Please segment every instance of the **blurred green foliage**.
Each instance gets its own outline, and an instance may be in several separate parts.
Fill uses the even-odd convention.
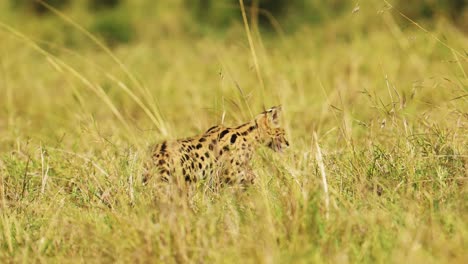
[[[134,38],[135,34],[131,19],[125,10],[117,9],[98,13],[100,16],[96,16],[94,21],[91,27],[91,32],[96,35],[103,38],[106,43],[111,46],[114,46],[118,44],[131,42]]]
[[[256,16],[259,25],[266,29],[272,28],[272,19],[276,20],[280,24],[288,29],[293,29],[295,26],[303,24],[317,24],[326,23],[342,15],[351,13],[355,5],[358,4],[364,6],[368,3],[354,3],[350,1],[340,0],[321,1],[316,0],[243,0],[249,18],[252,17],[252,10],[257,10]],[[416,0],[412,1],[398,0],[392,4],[409,17],[416,20],[421,19],[429,20],[439,16],[444,16],[463,27],[464,23],[468,19],[467,0]],[[218,29],[222,29],[237,21],[241,21],[239,0],[226,0],[222,1],[214,0],[185,0],[186,4],[196,21],[205,26]]]
[[[327,1],[311,0],[307,1],[303,0],[244,0],[244,5],[249,18],[253,12],[257,18],[258,24],[264,28],[271,28],[274,22],[273,19],[287,27],[293,26],[304,23],[318,23],[323,22],[331,17],[337,16],[349,7],[349,2],[344,0],[333,0]],[[227,0],[223,1],[209,0],[200,0],[196,1],[190,0],[186,0],[187,6],[197,21],[203,25],[222,29],[237,21],[241,21],[240,8],[240,4],[238,0]]]
[[[95,11],[103,10],[106,9],[110,9],[115,8],[120,5],[122,1],[120,0],[89,0],[89,4],[88,5],[90,10]]]
[[[29,11],[39,15],[41,15],[45,14],[49,12],[48,8],[41,3],[40,1],[34,0],[10,0],[10,4],[13,9],[21,9]],[[44,3],[53,7],[57,9],[61,9],[67,6],[70,2],[70,0],[43,0]]]
[[[48,13],[48,9],[45,5],[41,3],[41,1],[48,5],[52,7],[60,10],[68,6],[72,1],[68,0],[10,0],[10,6],[14,9],[23,9],[28,11],[40,15]],[[115,8],[119,6],[122,2],[122,0],[89,0],[85,1],[74,1],[80,3],[86,3],[89,8],[89,10],[94,11],[100,11]]]
[[[74,9],[81,10],[77,13],[83,16],[83,10],[87,19],[83,20],[90,32],[102,38],[110,46],[115,46],[121,43],[128,43],[135,38],[134,29],[130,18],[131,14],[121,7],[124,1],[120,0],[91,0],[76,2],[68,0],[44,0],[45,5],[39,1],[33,0],[10,0],[10,6],[13,11],[21,11],[22,14],[31,18],[31,14],[42,17],[37,22],[41,24],[41,29],[39,33],[42,39],[47,39],[47,41],[56,45],[64,45],[68,47],[75,47],[79,41],[76,31],[68,29],[69,26],[63,23],[58,23],[59,19],[52,16],[43,17],[43,15],[50,13],[49,9],[46,4],[61,11],[66,15],[73,13]]]
[[[432,18],[437,15],[443,15],[453,19],[459,18],[462,14],[467,6],[468,1],[464,0],[427,0],[411,1],[399,0],[397,4],[398,8],[408,16],[411,18]]]
[[[45,3],[75,18],[80,17],[81,24],[93,33],[101,37],[111,46],[131,42],[136,36],[134,25],[142,23],[158,23],[172,30],[177,29],[182,32],[202,30],[224,32],[231,26],[242,23],[242,18],[239,0],[184,0],[165,2],[145,0],[135,1],[113,0],[90,0],[82,1],[60,0],[44,0]],[[322,25],[328,23],[333,23],[351,14],[356,6],[362,7],[361,18],[366,8],[370,7],[371,2],[354,2],[343,0],[243,0],[247,16],[251,23],[256,23],[267,32],[273,29],[278,25],[287,32],[292,32],[303,25]],[[466,0],[416,0],[412,1],[396,0],[391,3],[399,10],[413,20],[431,23],[441,17],[445,17],[463,30],[468,30],[468,9]],[[10,7],[12,11],[34,18],[30,13],[41,17],[41,23],[46,19],[43,15],[48,13],[48,8],[36,0],[10,0]],[[55,35],[70,35],[51,26],[44,28],[53,32],[44,32],[48,40],[53,40]],[[76,36],[65,37],[57,36],[66,45],[75,43]],[[374,25],[367,20],[361,24],[366,30]],[[380,6],[372,6],[376,9],[384,7],[386,3],[382,2]],[[405,19],[400,16],[396,16],[404,23]],[[46,18],[51,19],[53,15]]]
[[[445,17],[450,20],[457,25],[464,31],[468,31],[468,0],[424,0],[412,1],[398,0],[397,5],[396,5],[399,10],[409,17],[413,19],[418,19],[429,20],[433,19],[437,17]]]

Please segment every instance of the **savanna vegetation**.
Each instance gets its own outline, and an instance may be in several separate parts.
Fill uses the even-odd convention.
[[[467,263],[468,259],[468,135],[468,42],[467,33],[468,9],[463,1],[413,1],[421,4],[404,5],[404,1],[196,1],[47,1],[51,6],[24,1],[0,1],[0,262],[5,263],[144,263]],[[215,124],[236,125],[249,120],[255,114],[273,105],[282,105],[284,125],[291,145],[284,153],[273,153],[265,148],[259,149],[253,164],[258,178],[255,184],[243,192],[228,187],[218,192],[208,192],[201,186],[190,194],[163,199],[156,189],[141,183],[141,173],[147,147],[153,143],[199,134]]]

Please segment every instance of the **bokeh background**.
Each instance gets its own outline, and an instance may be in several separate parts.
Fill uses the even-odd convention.
[[[80,25],[106,40],[106,44],[113,45],[141,40],[147,33],[186,34],[195,37],[200,34],[209,33],[224,35],[226,30],[242,23],[239,1],[233,0],[214,1],[208,0],[145,1],[141,0],[132,1],[120,0],[89,0],[83,1],[61,0],[45,0],[46,4],[80,20]],[[290,33],[299,30],[304,27],[318,27],[328,24],[334,23],[347,17],[352,13],[360,12],[361,16],[371,16],[374,11],[383,11],[391,5],[412,19],[432,27],[441,19],[447,20],[466,33],[468,26],[467,3],[463,0],[429,0],[377,2],[367,1],[347,1],[341,0],[319,1],[312,0],[308,1],[296,0],[289,1],[279,0],[245,0],[244,5],[248,12],[256,12],[253,18],[264,31],[274,34],[275,30],[280,30]],[[32,21],[46,25],[55,21],[58,25],[64,22],[52,14],[47,7],[39,1],[31,0],[8,0],[3,2],[3,11],[5,18],[14,19],[11,16]],[[67,31],[62,28],[51,29],[47,28],[41,34],[47,34],[48,39],[67,45],[78,45],[78,36],[74,36],[73,30]],[[370,30],[377,27],[368,21],[362,25],[362,30]],[[395,17],[403,28],[408,22],[405,18]]]

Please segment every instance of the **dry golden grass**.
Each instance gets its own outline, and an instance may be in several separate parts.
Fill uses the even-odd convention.
[[[250,44],[243,25],[235,25],[221,36],[184,34],[183,28],[166,15],[155,29],[141,27],[138,41],[110,51],[84,36],[80,41],[81,48],[48,45],[38,32],[48,32],[47,19],[38,26],[37,21],[26,21],[6,12],[0,24],[0,211],[0,262],[187,262],[316,263],[388,263],[463,263],[467,261],[468,217],[467,173],[468,159],[467,54],[468,38],[442,19],[426,32],[406,20],[406,28],[399,24],[400,15],[371,1],[369,5],[361,4],[360,11],[320,27],[304,27],[293,34],[266,36],[252,27]],[[262,108],[282,104],[291,148],[281,155],[261,149],[254,163],[258,177],[257,183],[244,193],[226,189],[214,194],[198,189],[188,197],[165,200],[155,189],[140,185],[140,174],[146,146],[164,139],[191,136],[221,122],[234,125],[247,120]],[[82,15],[78,11],[54,22],[63,24]],[[74,22],[73,32],[80,32],[80,22]],[[328,195],[324,195],[325,178]]]

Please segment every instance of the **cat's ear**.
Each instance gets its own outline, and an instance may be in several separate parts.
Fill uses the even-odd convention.
[[[281,106],[275,106],[263,112],[257,116],[257,123],[258,123],[263,126],[268,127],[279,127],[280,123],[281,110]]]
[[[281,106],[276,106],[267,110],[267,111],[269,118],[269,122],[275,126],[275,127],[279,126],[281,113]]]

